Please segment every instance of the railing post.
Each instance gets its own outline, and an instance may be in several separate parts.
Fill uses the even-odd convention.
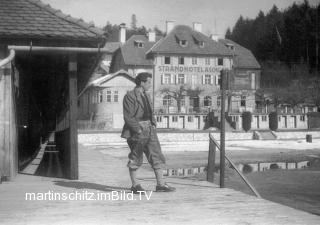
[[[214,178],[215,160],[215,156],[216,146],[212,140],[209,133],[209,149],[208,158],[207,175],[207,181],[210,182],[214,183]]]
[[[221,119],[220,142],[220,187],[223,188],[225,187],[224,181],[225,173],[225,105],[226,95],[227,77],[226,70],[221,70]]]

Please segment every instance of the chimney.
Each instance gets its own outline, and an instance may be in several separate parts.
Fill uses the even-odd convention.
[[[153,31],[149,31],[148,34],[148,41],[151,42],[155,42],[156,40],[156,33]]]
[[[193,22],[193,30],[198,32],[202,32],[202,23],[197,22]]]
[[[174,21],[166,21],[166,34],[170,33],[171,31],[174,27]]]
[[[216,41],[217,43],[219,39],[219,36],[216,34],[211,34],[211,36],[210,36],[212,40]]]
[[[121,23],[120,25],[119,38],[119,42],[121,43],[125,43],[126,41],[126,25],[125,23]]]

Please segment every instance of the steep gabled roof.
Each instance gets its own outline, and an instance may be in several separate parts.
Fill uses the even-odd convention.
[[[120,42],[106,42],[104,48],[105,49],[109,50],[108,51],[108,52],[113,53],[119,48],[120,48],[121,44]]]
[[[0,38],[25,38],[54,39],[86,40],[93,40],[103,38],[103,31],[91,25],[84,22],[80,19],[76,19],[64,14],[59,10],[54,9],[38,0],[0,0]]]
[[[130,80],[130,81],[135,82],[135,80],[127,71],[123,70],[120,70],[116,72],[111,74],[108,74],[92,81],[82,90],[78,97],[80,97],[88,88],[93,87],[99,87],[104,83],[112,79],[117,76],[122,76]]]
[[[260,65],[254,56],[251,51],[238,44],[235,42],[228,39],[219,39],[219,42],[225,45],[230,45],[230,44],[234,46],[234,55],[235,53],[234,66],[237,68],[256,69],[260,69],[261,67]]]
[[[93,81],[88,85],[93,86],[99,86],[108,81],[112,79],[117,76],[123,76],[130,80],[134,82],[135,79],[126,71],[124,70],[120,70],[115,73],[109,74],[108,74],[97,79]]]
[[[145,65],[143,66],[153,65],[153,60],[146,57],[146,52],[150,50],[150,48],[156,43],[154,42],[149,42],[148,38],[144,35],[132,35],[121,48],[121,50],[125,64],[128,65]],[[137,42],[141,42],[143,43],[143,47],[139,47],[135,46],[136,41]]]
[[[165,37],[161,40],[155,46],[150,49],[149,53],[180,54],[188,54],[211,55],[232,56],[230,50],[220,43],[213,40],[207,36],[199,32],[193,30],[188,26],[182,25],[178,25]],[[184,47],[178,43],[182,40],[187,41],[187,45]],[[202,47],[196,42],[200,42],[204,42],[204,46]]]

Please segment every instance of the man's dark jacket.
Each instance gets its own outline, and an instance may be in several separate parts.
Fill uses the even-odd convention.
[[[143,105],[142,93],[141,88],[137,87],[135,87],[132,91],[128,91],[123,100],[123,114],[125,123],[122,132],[121,137],[125,138],[129,138],[136,134],[141,132],[141,126],[139,125],[139,121],[143,120],[144,112],[146,110],[144,104]],[[150,118],[152,125],[156,126],[156,121],[153,115],[153,113]],[[149,104],[152,104],[150,96],[146,92],[146,95],[148,99]],[[153,109],[152,105],[150,105],[151,110]]]

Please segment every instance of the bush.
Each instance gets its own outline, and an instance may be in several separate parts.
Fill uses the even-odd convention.
[[[243,166],[242,172],[245,173],[250,173],[254,170],[253,169],[250,165],[246,164]]]
[[[252,116],[251,112],[245,111],[247,112],[243,112],[242,115],[242,126],[243,128],[246,132],[250,130],[251,128]]]
[[[274,163],[270,165],[270,169],[279,169],[279,168],[278,164]]]
[[[269,115],[269,126],[270,130],[275,131],[278,129],[278,116],[277,112],[271,112]]]

